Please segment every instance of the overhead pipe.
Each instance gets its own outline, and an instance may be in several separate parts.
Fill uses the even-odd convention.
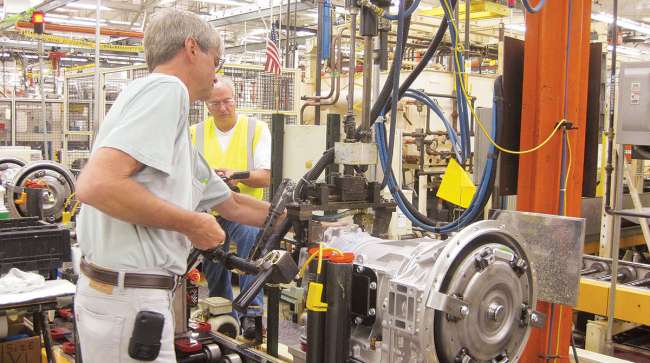
[[[304,112],[307,107],[311,107],[328,106],[336,104],[338,102],[340,95],[340,75],[342,67],[342,63],[341,36],[345,29],[340,29],[334,43],[337,43],[337,57],[338,59],[335,64],[334,68],[337,72],[336,76],[331,77],[332,81],[328,97],[309,96],[309,100],[302,105],[300,112],[300,117],[301,123],[304,118]],[[333,96],[331,100],[329,98]]]
[[[354,91],[353,93],[354,85],[354,79],[356,68],[356,30],[357,10],[356,8],[352,8],[350,28],[350,52],[349,59],[348,82],[348,97],[347,95],[348,108],[347,112],[349,117],[353,115]]]
[[[342,52],[340,48],[342,33],[347,29],[341,28],[338,33],[332,45],[330,55],[328,59],[328,65],[330,69],[337,70],[340,75],[341,70],[340,65],[337,69],[337,64],[341,63]],[[333,95],[335,86],[334,81],[335,77],[331,77],[331,82],[330,91],[327,96],[320,96],[316,95],[310,96],[303,96],[302,99],[305,100],[323,100],[331,98]]]
[[[45,22],[45,28],[50,31],[54,31],[76,33],[95,35],[96,30],[95,27],[70,25]],[[106,36],[113,36],[133,38],[144,38],[144,32],[130,31],[114,28],[106,27],[100,27],[100,34]],[[25,29],[33,29],[33,25],[29,22],[25,21],[18,21],[15,26],[16,28]]]

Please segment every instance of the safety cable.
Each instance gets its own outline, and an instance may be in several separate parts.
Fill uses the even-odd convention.
[[[531,153],[537,151],[548,143],[556,133],[560,127],[564,126],[568,121],[564,119],[560,121],[542,143],[529,149],[523,150],[512,150],[497,144],[495,140],[488,133],[486,128],[476,113],[474,107],[470,107],[473,116],[480,128],[491,144],[492,144],[500,151],[510,154],[515,154],[517,155]],[[470,99],[469,95],[465,87],[464,82],[460,83],[463,95],[467,101]],[[450,7],[448,0],[443,0],[443,4],[449,11]],[[458,35],[457,27],[455,22],[451,22],[452,26]],[[458,58],[454,56],[455,62],[460,63]]]

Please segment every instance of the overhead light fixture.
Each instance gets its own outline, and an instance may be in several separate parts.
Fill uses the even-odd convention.
[[[617,46],[616,48],[618,53],[626,55],[635,56],[639,56],[648,54],[648,52],[647,51],[635,48],[622,46]],[[613,46],[609,45],[607,50],[612,51],[613,50]]]
[[[240,6],[211,13],[212,19],[213,20],[230,17],[230,16],[242,14],[256,11],[260,11],[268,9],[272,7],[276,7],[282,5],[283,0],[271,0],[272,4],[269,4],[269,0],[256,0],[256,3],[241,3]],[[166,1],[175,1],[173,0],[163,0],[162,5]]]
[[[85,58],[75,57],[62,57],[61,60],[64,61],[84,62],[86,62],[89,60]]]
[[[85,25],[96,26],[96,18],[84,17],[73,17],[64,15],[54,14],[48,14],[48,19],[55,19],[59,22],[68,24],[73,25]],[[112,20],[106,20],[100,19],[100,24],[113,25],[131,25],[131,22],[126,21]],[[137,27],[141,25],[140,23],[133,23],[132,26]]]
[[[650,35],[650,26],[631,20],[626,18],[618,17],[617,22],[617,26],[645,34]],[[604,22],[608,24],[613,23],[613,15],[602,12],[597,13],[591,13],[591,19],[597,21]]]
[[[74,3],[69,3],[65,5],[65,7],[77,9],[88,10],[96,10],[96,5],[88,4],[73,2]],[[112,10],[111,8],[104,6],[100,6],[100,11]]]
[[[239,6],[250,5],[250,3],[234,0],[202,0],[201,2],[218,5],[235,6]]]
[[[306,31],[297,31],[296,34],[296,36],[302,37],[305,36],[316,36],[316,34],[312,32]]]
[[[259,42],[264,40],[264,38],[259,36],[246,36],[242,38],[240,42],[241,44],[251,42]]]
[[[262,28],[257,28],[247,32],[246,37],[259,35],[264,34],[266,34],[268,31],[266,29]]]
[[[504,26],[506,29],[519,32],[524,33],[526,32],[526,28],[525,24],[505,24]]]

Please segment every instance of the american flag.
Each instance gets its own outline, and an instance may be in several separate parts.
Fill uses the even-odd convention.
[[[266,49],[266,56],[265,71],[279,75],[281,72],[281,67],[278,48],[277,49],[278,34],[275,22],[274,24],[273,22],[269,38],[267,36]]]

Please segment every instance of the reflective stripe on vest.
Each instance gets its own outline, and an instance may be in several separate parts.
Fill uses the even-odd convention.
[[[210,166],[215,169],[223,168],[237,171],[241,171],[245,170],[249,171],[254,169],[254,150],[260,137],[263,125],[255,120],[244,116],[239,116],[234,131],[227,149],[223,150],[218,140],[216,133],[216,127],[211,116],[203,122],[192,126],[190,130],[193,145],[202,145],[199,150],[205,158]],[[237,185],[242,193],[249,195],[259,200],[263,199],[263,188],[253,188],[239,182]]]

